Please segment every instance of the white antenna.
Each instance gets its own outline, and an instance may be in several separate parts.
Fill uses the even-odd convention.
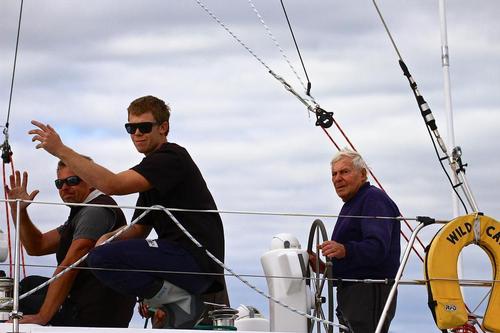
[[[448,44],[447,35],[446,5],[446,0],[439,0],[440,25],[441,31],[441,53],[444,84],[444,99],[447,128],[447,145],[449,150],[453,150],[455,146],[455,139],[453,117],[451,91],[451,85],[450,80]],[[454,191],[451,192],[452,200],[452,216],[455,217],[459,216],[459,201]],[[456,173],[452,171],[452,176],[453,184],[457,185],[458,181]],[[448,155],[452,157],[452,151],[448,151]]]

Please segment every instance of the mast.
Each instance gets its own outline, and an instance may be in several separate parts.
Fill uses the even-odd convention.
[[[447,31],[446,8],[446,0],[439,0],[440,27],[441,33],[441,54],[443,74],[444,84],[444,99],[447,128],[447,137],[448,155],[452,156],[453,152],[449,150],[453,150],[455,146],[455,139],[452,106],[451,89],[449,65],[449,57],[448,48]],[[453,190],[451,193],[452,205],[452,216],[455,217],[459,216],[459,201]],[[452,172],[452,181],[455,186],[458,182],[457,173]]]

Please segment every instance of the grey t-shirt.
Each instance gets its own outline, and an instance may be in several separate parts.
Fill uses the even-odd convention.
[[[67,228],[72,226],[74,231],[72,240],[81,239],[86,239],[97,240],[104,234],[111,231],[114,226],[115,220],[113,212],[109,209],[100,207],[84,207],[77,212],[77,213],[71,221],[67,221],[62,225],[57,228],[58,232],[61,234]]]

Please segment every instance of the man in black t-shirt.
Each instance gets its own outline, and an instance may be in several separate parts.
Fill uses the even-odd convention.
[[[151,211],[140,221],[129,228],[114,242],[99,247],[92,251],[88,259],[90,267],[111,268],[115,269],[94,271],[95,275],[105,284],[117,290],[144,298],[146,306],[151,310],[159,309],[167,317],[161,327],[172,328],[192,328],[201,315],[203,309],[202,294],[219,292],[217,301],[221,299],[227,304],[222,268],[206,255],[206,249],[220,260],[224,261],[224,239],[222,222],[218,213],[173,212],[174,216],[191,235],[201,243],[202,248],[197,247],[163,211]],[[133,101],[128,108],[128,122],[125,126],[137,150],[146,156],[139,164],[128,170],[116,174],[95,163],[81,159],[77,153],[63,144],[59,136],[51,126],[32,121],[37,128],[30,131],[33,141],[38,141],[36,148],[42,148],[61,159],[75,171],[77,175],[96,188],[106,193],[122,195],[139,192],[137,206],[161,205],[165,207],[198,210],[217,210],[216,205],[198,168],[184,148],[168,141],[170,108],[161,100],[152,96],[144,96]],[[145,240],[153,228],[159,236],[157,240]],[[109,233],[101,238],[98,243],[102,243],[115,233]],[[134,219],[144,211],[136,210]]]

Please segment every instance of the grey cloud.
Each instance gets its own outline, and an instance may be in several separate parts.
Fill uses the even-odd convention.
[[[200,9],[194,1],[34,1],[26,3],[11,120],[11,142],[17,168],[30,169],[32,186],[41,190],[40,199],[59,201],[51,181],[56,160],[44,152],[35,150],[26,132],[32,118],[52,123],[69,145],[115,171],[124,170],[141,160],[123,129],[128,103],[137,96],[152,94],[165,98],[173,108],[170,139],[187,147],[199,165],[221,209],[337,213],[341,205],[330,183],[329,162],[335,149],[307,113],[303,105],[292,96]],[[439,218],[451,218],[449,187],[439,167],[413,96],[397,64],[397,58],[370,2],[294,1],[285,1],[313,86],[313,94],[324,109],[335,112],[336,118],[372,167],[376,174],[406,216],[427,215]],[[470,164],[467,174],[481,210],[498,219],[499,180],[498,127],[499,88],[498,3],[489,1],[449,1],[449,31],[452,83],[457,141],[464,149],[464,161]],[[442,97],[442,81],[437,4],[429,2],[403,2],[394,0],[381,3],[381,8],[408,65],[435,114],[442,134],[446,133]],[[239,271],[261,273],[259,258],[267,249],[272,235],[285,231],[296,233],[305,247],[311,219],[224,215],[227,243],[227,261]],[[215,1],[205,1],[252,49],[301,93],[301,88],[246,1]],[[419,331],[434,328],[422,287],[402,287],[395,331]],[[18,6],[17,1],[3,1],[0,13],[0,97],[3,106],[7,103]],[[262,0],[254,2],[301,76],[302,72],[278,3]],[[267,313],[267,302],[253,295],[229,278],[233,305],[250,301]],[[43,206],[32,207],[33,216],[44,216],[41,228],[53,228],[67,215],[64,207],[56,213]],[[422,278],[422,264],[412,255],[407,276]],[[117,198],[121,204],[135,204],[135,195]],[[347,145],[337,130],[328,130],[341,146]],[[435,228],[421,234],[426,245],[435,232]],[[336,221],[325,218],[330,233]]]

